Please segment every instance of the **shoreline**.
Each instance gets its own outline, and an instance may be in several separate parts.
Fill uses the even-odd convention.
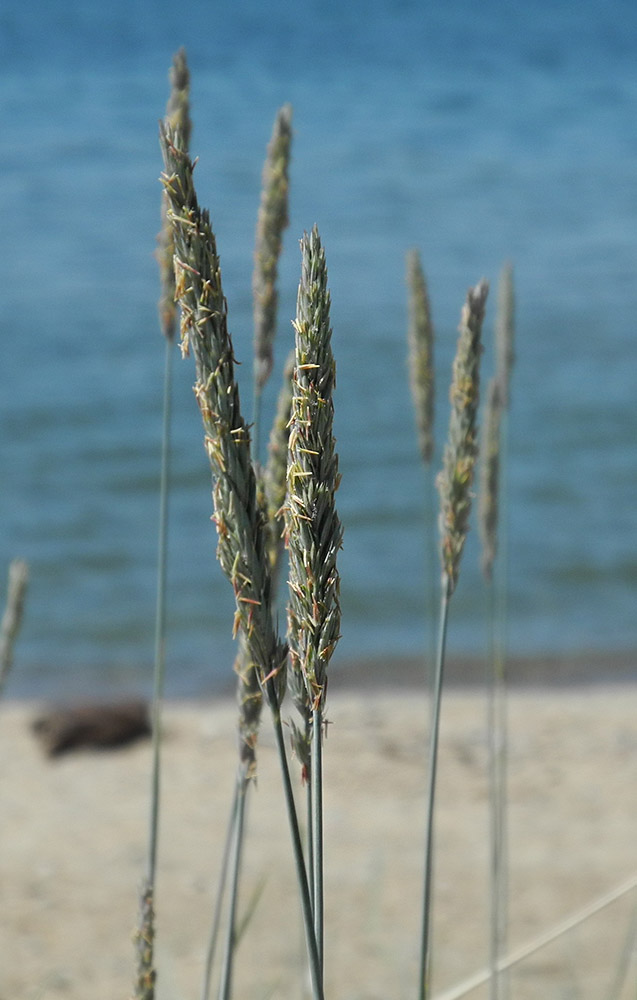
[[[509,690],[637,683],[637,650],[603,651],[586,650],[578,652],[509,655],[506,660],[506,682]],[[149,697],[152,687],[152,666],[148,665],[144,673],[144,684],[140,683],[140,668],[130,672],[118,667],[117,673],[120,683],[107,679],[113,668],[105,664],[101,680],[99,668],[70,671],[56,692],[49,672],[40,694],[33,678],[19,686],[20,665],[16,664],[14,672],[9,678],[4,695],[6,701],[26,702],[39,700],[56,703],[74,700],[75,695],[67,696],[64,689],[72,687],[80,700],[110,701],[130,697]],[[336,655],[330,667],[329,693],[357,691],[361,687],[377,691],[406,690],[422,691],[426,689],[426,662],[423,655],[407,654],[395,655],[377,654],[372,656],[340,659]],[[202,686],[200,691],[180,690],[172,679],[181,675],[201,676],[200,672],[188,671],[182,665],[170,664],[167,680],[167,701],[197,703],[212,698],[234,698],[235,680],[230,666],[224,677]],[[458,688],[479,689],[486,685],[486,659],[482,656],[452,653],[447,656],[444,678],[445,690]]]

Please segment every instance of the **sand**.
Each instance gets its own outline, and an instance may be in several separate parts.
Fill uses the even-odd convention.
[[[112,752],[79,752],[50,762],[28,728],[38,705],[6,701],[0,709],[0,1000],[110,999],[130,997],[138,887],[144,870],[151,755],[148,742]],[[330,692],[326,768],[326,997],[336,1000],[400,1000],[415,997],[421,903],[427,703],[423,693],[405,685],[393,691],[362,686]],[[637,873],[637,685],[620,684],[517,688],[510,694],[510,948],[523,945]],[[166,710],[158,896],[158,1000],[198,998],[208,929],[231,796],[235,763],[235,705],[226,698],[203,704],[170,704]],[[453,687],[444,696],[436,834],[434,980],[437,994],[445,991],[484,966],[487,953],[488,824],[484,696],[476,689]],[[239,950],[234,996],[246,1000],[304,997],[303,939],[281,789],[270,723],[266,720],[260,741],[258,785],[251,796],[241,909],[258,896],[256,910]],[[516,968],[511,980],[514,998],[608,998],[637,902],[635,889]],[[637,981],[634,940],[626,982],[614,1000],[635,999]],[[487,997],[484,987],[466,995]]]

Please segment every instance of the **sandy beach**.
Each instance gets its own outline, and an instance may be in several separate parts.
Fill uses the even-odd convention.
[[[109,1000],[130,996],[138,887],[144,870],[151,755],[148,741],[112,752],[85,751],[47,760],[29,727],[40,705],[8,701],[0,707],[0,1000]],[[427,705],[425,693],[406,682],[393,688],[356,683],[334,684],[329,697],[329,732],[325,747],[326,935],[326,996],[335,1000],[401,1000],[415,996],[421,902]],[[522,946],[637,873],[637,686],[622,680],[610,684],[514,685],[509,697],[510,949]],[[201,703],[169,704],[166,709],[157,925],[158,997],[163,1000],[199,997],[206,942],[232,790],[236,756],[234,703],[226,697]],[[459,684],[445,692],[441,736],[434,916],[434,983],[439,995],[485,966],[487,952],[488,815],[484,693]],[[241,904],[244,910],[257,895],[259,901],[239,951],[234,996],[252,1000],[303,997],[303,938],[281,788],[270,723],[266,717],[260,738],[258,783],[251,796]],[[634,890],[514,968],[511,981],[514,1000],[575,996],[581,999],[608,997],[637,902]],[[634,999],[637,973],[634,941],[627,983],[615,1000]],[[484,986],[467,995],[475,999],[488,996]]]

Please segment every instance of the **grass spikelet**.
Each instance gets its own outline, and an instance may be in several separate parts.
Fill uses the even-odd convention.
[[[415,409],[420,451],[423,460],[427,465],[431,462],[434,451],[434,399],[433,328],[427,286],[418,251],[414,249],[407,253],[408,317],[408,335],[410,383]]]
[[[271,609],[271,579],[266,549],[265,519],[257,497],[257,483],[250,455],[250,434],[241,412],[238,389],[234,374],[234,356],[227,325],[227,315],[215,238],[207,212],[199,208],[193,182],[193,165],[186,153],[175,145],[176,135],[168,124],[161,127],[161,144],[166,169],[162,179],[170,202],[169,215],[174,229],[176,286],[181,307],[182,351],[192,349],[196,368],[195,394],[203,420],[206,448],[213,476],[214,517],[218,536],[217,557],[234,590],[236,606],[234,633],[243,628],[251,659],[257,668],[262,686],[267,686],[268,695],[278,706],[283,690],[285,647],[280,643],[273,624]]]
[[[263,170],[261,201],[258,216],[254,260],[255,264],[253,278],[254,322],[254,375],[256,392],[260,392],[270,376],[273,364],[273,343],[276,329],[277,299],[276,281],[282,242],[282,234],[288,223],[288,174],[292,133],[291,123],[292,111],[291,105],[286,104],[277,112]]]
[[[452,406],[447,443],[445,449],[442,470],[438,477],[438,487],[441,504],[440,524],[442,565],[446,588],[450,596],[456,588],[461,557],[467,535],[472,493],[471,489],[478,448],[476,432],[479,397],[479,366],[481,351],[481,334],[489,283],[483,280],[468,292],[466,303],[462,311],[456,356],[454,361],[450,397]]]
[[[159,315],[162,332],[170,341],[174,340],[177,322],[177,311],[175,299],[175,280],[173,260],[174,250],[172,228],[167,216],[168,204],[167,195],[162,195],[162,224],[158,239],[157,257],[160,273],[161,292],[159,302]],[[181,47],[174,57],[170,75],[171,91],[166,110],[165,120],[169,123],[172,129],[179,134],[181,148],[188,152],[190,142],[191,126],[189,111],[189,97],[190,81],[185,49]]]
[[[477,451],[477,413],[479,398],[479,368],[481,352],[481,334],[488,288],[487,282],[483,280],[469,291],[462,311],[456,355],[454,360],[450,397],[452,406],[448,438],[444,453],[443,468],[438,478],[441,507],[440,521],[442,566],[441,597],[438,643],[433,682],[427,790],[424,881],[423,886],[423,917],[420,961],[419,1000],[427,1000],[431,995],[431,947],[434,820],[440,717],[449,606],[458,578],[460,562],[466,536],[471,503],[471,488]]]
[[[491,580],[497,549],[497,532],[499,497],[500,429],[502,408],[501,385],[499,378],[494,376],[489,383],[483,439],[483,450],[481,466],[481,483],[479,495],[479,521],[482,544],[482,570],[487,580]]]
[[[515,323],[515,298],[513,265],[508,261],[501,270],[498,288],[498,303],[495,334],[496,352],[496,375],[500,382],[501,405],[504,409],[508,409],[510,400],[510,378],[515,360],[514,345]]]
[[[135,941],[137,953],[137,975],[132,1000],[154,1000],[156,976],[153,959],[154,943],[154,889],[149,883],[145,883],[140,894],[140,904],[139,927],[135,934]]]
[[[22,623],[25,599],[28,582],[28,564],[20,559],[14,559],[9,566],[7,599],[5,610],[0,627],[0,696],[3,691],[13,663],[13,648]]]
[[[286,361],[274,419],[270,435],[268,449],[268,459],[264,472],[264,484],[268,521],[270,529],[270,558],[275,578],[283,546],[284,521],[283,510],[286,495],[289,430],[293,391],[293,382],[295,354],[292,350]]]
[[[431,685],[436,653],[435,632],[434,625],[436,614],[438,579],[437,560],[437,528],[435,510],[435,480],[433,468],[433,458],[435,450],[434,421],[435,378],[434,371],[434,333],[427,287],[419,253],[415,248],[406,255],[406,273],[408,292],[408,323],[407,332],[409,379],[415,411],[419,448],[425,467],[424,500],[423,508],[424,514],[427,564],[426,571],[425,609],[428,626],[427,642],[429,649],[428,680]]]
[[[312,716],[311,762],[311,828],[312,886],[315,931],[320,963],[323,949],[322,858],[322,731],[327,685],[327,667],[340,635],[339,578],[336,562],[342,539],[342,528],[335,508],[334,497],[339,484],[338,464],[333,433],[333,391],[335,383],[335,365],[331,347],[330,304],[324,252],[315,226],[301,241],[302,271],[298,294],[295,327],[295,371],[289,441],[285,518],[290,567],[289,572],[288,633],[291,672],[299,696],[302,682],[305,688],[303,716]]]
[[[332,430],[333,416],[332,394],[335,382],[335,365],[331,348],[330,303],[324,254],[316,227],[302,241],[303,264],[297,302],[295,380],[290,431],[287,479],[288,485],[285,515],[290,563],[289,633],[290,657],[293,665],[302,672],[312,705],[323,706],[327,681],[327,665],[338,640],[340,627],[339,580],[335,559],[342,542],[342,530],[334,504],[334,496],[339,484],[338,463]]]

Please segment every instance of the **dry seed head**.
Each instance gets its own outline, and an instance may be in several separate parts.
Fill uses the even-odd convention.
[[[156,975],[153,958],[155,933],[154,928],[154,897],[153,888],[149,883],[145,883],[142,887],[140,895],[140,905],[139,926],[134,936],[137,958],[137,973],[132,1000],[154,1000]]]
[[[431,462],[434,450],[434,376],[433,353],[433,328],[426,281],[422,268],[418,251],[414,249],[407,253],[407,281],[409,293],[408,308],[408,337],[410,382],[415,409],[421,456],[427,464]]]
[[[215,239],[207,212],[199,208],[193,182],[193,165],[184,150],[175,145],[177,137],[168,124],[159,128],[165,167],[162,179],[170,201],[169,213],[174,235],[176,269],[184,279],[178,282],[182,315],[182,337],[186,339],[194,357],[197,377],[194,389],[204,425],[205,445],[211,466],[213,481],[214,518],[218,534],[217,556],[233,587],[236,602],[235,629],[243,628],[251,662],[255,663],[262,686],[267,682],[268,694],[278,702],[283,694],[286,650],[278,639],[272,618],[270,566],[267,555],[265,516],[258,500],[256,479],[250,456],[250,436],[241,412],[238,388],[235,379],[233,349],[227,326],[227,312]]]
[[[161,230],[157,239],[158,245],[157,256],[160,272],[160,288],[159,313],[162,332],[170,341],[174,340],[176,329],[176,305],[175,276],[173,262],[174,249],[172,228],[167,216],[168,208],[167,194],[163,191],[161,205]],[[171,91],[166,111],[166,121],[180,137],[180,147],[187,152],[189,148],[191,129],[191,123],[189,113],[189,91],[190,81],[185,49],[181,47],[174,57],[170,75]]]
[[[460,561],[467,534],[472,495],[471,490],[477,451],[477,412],[479,400],[479,366],[482,347],[481,334],[489,283],[482,279],[475,288],[470,288],[462,311],[456,355],[454,362],[450,397],[452,406],[447,443],[445,447],[442,469],[437,478],[441,504],[440,521],[443,582],[449,596],[454,592],[457,583]]]
[[[283,508],[285,502],[286,490],[289,431],[293,390],[293,382],[295,359],[295,352],[291,351],[284,366],[282,383],[278,398],[276,412],[271,431],[268,449],[268,459],[264,474],[264,482],[268,522],[270,529],[270,557],[273,573],[275,577],[283,545],[283,533],[284,529]]]
[[[256,747],[263,701],[262,691],[259,683],[258,672],[251,660],[244,632],[239,633],[239,646],[235,660],[234,669],[237,675],[237,698],[239,710],[238,736],[239,740],[239,757],[246,770],[246,777],[252,780],[256,775]]]
[[[271,374],[273,363],[273,345],[276,329],[277,297],[276,283],[279,257],[281,252],[282,234],[288,223],[288,174],[292,133],[291,125],[292,111],[291,105],[286,104],[277,113],[263,171],[261,201],[258,216],[254,260],[255,264],[253,278],[254,319],[255,383],[258,389],[262,388]]]
[[[496,344],[496,371],[500,384],[501,405],[505,408],[509,407],[511,373],[515,359],[514,347],[515,325],[515,299],[513,269],[512,264],[508,261],[501,270],[498,292],[498,306],[496,320],[495,340]]]
[[[302,272],[297,301],[297,314],[295,323],[296,359],[289,441],[285,519],[290,564],[289,581],[288,630],[291,669],[303,682],[310,710],[323,708],[327,683],[327,665],[340,635],[339,577],[336,562],[342,539],[342,528],[335,509],[334,496],[339,484],[338,464],[333,433],[333,391],[335,383],[335,365],[331,348],[330,305],[325,258],[318,232],[316,227],[302,238]]]
[[[502,408],[500,383],[498,377],[493,377],[489,384],[483,439],[483,452],[482,456],[479,509],[479,520],[482,543],[482,569],[487,580],[491,579],[497,548],[498,505],[500,453],[500,428]]]

